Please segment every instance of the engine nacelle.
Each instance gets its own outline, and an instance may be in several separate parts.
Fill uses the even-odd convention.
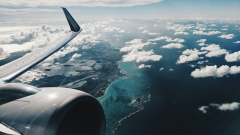
[[[24,135],[105,135],[105,118],[103,110],[99,102],[95,98],[88,94],[84,92],[66,88],[50,88],[39,88],[40,90],[38,93],[22,98],[7,103],[0,106],[0,123],[5,126],[19,134]],[[0,134],[5,133],[2,131],[0,131]]]

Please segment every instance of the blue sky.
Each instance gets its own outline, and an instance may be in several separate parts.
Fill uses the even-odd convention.
[[[240,0],[162,0],[110,0],[105,0],[101,1],[95,0],[89,1],[85,0],[61,0],[61,3],[57,0],[52,0],[50,3],[49,0],[42,0],[38,2],[23,0],[11,0],[6,2],[5,0],[0,0],[0,15],[2,19],[7,18],[46,18],[62,18],[62,13],[59,7],[63,6],[66,7],[70,10],[73,15],[83,18],[88,19],[111,18],[117,18],[138,19],[147,18],[147,19],[170,18],[176,19],[177,18],[190,18],[194,17],[213,18],[221,19],[232,18],[240,18]]]

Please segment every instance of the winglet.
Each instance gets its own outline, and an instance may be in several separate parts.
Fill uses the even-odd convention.
[[[63,10],[68,22],[71,29],[71,31],[78,32],[82,30],[80,27],[71,15],[66,8],[62,7]]]

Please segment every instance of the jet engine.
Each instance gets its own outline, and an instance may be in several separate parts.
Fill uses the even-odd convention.
[[[24,97],[5,103],[0,106],[0,134],[29,135],[105,135],[105,118],[103,110],[99,102],[95,98],[88,94],[84,92],[76,90],[65,88],[56,87],[42,88],[38,88],[31,86],[27,85],[19,84],[10,84],[10,86],[0,87],[0,93],[2,93],[9,96],[8,94],[4,93],[4,89],[7,89],[7,92],[12,91],[11,97],[18,97],[22,95],[29,95]],[[12,87],[15,85],[23,85],[20,87]],[[24,90],[25,85],[27,90]]]

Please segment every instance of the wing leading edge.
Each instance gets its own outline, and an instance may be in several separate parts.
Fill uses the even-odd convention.
[[[62,8],[69,24],[71,30],[68,34],[64,36],[52,43],[48,45],[47,45],[36,52],[31,52],[33,53],[24,56],[16,60],[4,65],[0,67],[0,82],[9,82],[16,78],[28,70],[42,61],[60,49],[64,46],[79,34],[82,30],[80,27],[71,15],[67,10],[66,8]]]

